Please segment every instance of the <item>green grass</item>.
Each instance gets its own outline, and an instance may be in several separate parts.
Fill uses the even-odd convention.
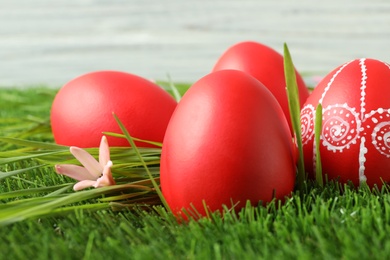
[[[255,208],[249,207],[240,212],[226,214],[223,218],[217,214],[213,214],[211,219],[203,219],[179,225],[173,217],[160,206],[155,208],[119,211],[105,210],[95,211],[77,210],[65,215],[30,219],[0,227],[0,259],[174,259],[345,259],[386,259],[390,254],[390,194],[387,185],[381,190],[370,191],[367,187],[355,188],[346,185],[342,187],[336,183],[326,183],[323,188],[313,182],[305,183],[303,194],[294,193],[284,204],[273,203]],[[24,90],[10,89],[0,89],[0,136],[12,136],[49,142],[53,142],[52,136],[48,133],[50,106],[56,91],[48,88],[32,88]],[[66,183],[67,179],[54,173],[51,168],[39,168],[18,175],[0,180],[0,194],[8,191]],[[2,172],[33,166],[31,161],[21,161],[0,166]],[[12,150],[12,145],[5,146],[1,143],[0,151]],[[5,205],[9,200],[0,200],[0,206]],[[94,203],[93,199],[82,204]],[[43,196],[39,194],[31,196]]]

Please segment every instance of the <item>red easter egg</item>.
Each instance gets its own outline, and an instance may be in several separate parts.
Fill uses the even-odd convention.
[[[179,103],[169,123],[163,144],[161,159],[161,171],[160,175],[162,191],[167,202],[174,213],[180,215],[182,209],[191,210],[193,205],[202,215],[206,214],[203,205],[204,200],[211,211],[222,211],[222,205],[231,206],[237,202],[235,209],[238,210],[244,206],[248,199],[252,205],[257,205],[259,201],[268,202],[274,198],[281,199],[290,194],[294,188],[295,174],[294,147],[287,122],[279,105],[271,93],[255,78],[243,72],[235,70],[222,70],[207,75],[195,83],[187,92]]]
[[[371,187],[375,185],[382,186],[382,181],[390,181],[390,65],[376,59],[357,59],[344,64],[331,72],[322,80],[314,90],[301,111],[302,135],[306,170],[313,176],[315,172],[315,157],[314,135],[315,109],[320,102],[323,108],[322,118],[323,122],[322,126],[320,151],[323,175],[327,175],[329,179],[338,179],[343,183],[351,180],[356,186],[365,181]]]
[[[243,71],[251,75],[263,83],[273,94],[281,106],[292,132],[291,120],[290,115],[285,81],[283,56],[273,49],[265,45],[255,42],[247,41],[249,42],[241,42],[234,45],[227,49],[218,60],[213,69],[215,71],[226,69],[234,69]],[[296,70],[296,78],[298,87],[300,102],[303,105],[309,95],[309,92],[300,74]]]
[[[61,88],[54,99],[51,110],[51,122],[52,130],[56,143],[63,145],[83,147],[98,147],[102,136],[102,132],[109,132],[122,133],[112,114],[115,113],[133,137],[151,141],[162,142],[168,123],[177,103],[167,92],[149,80],[128,73],[113,71],[99,71],[86,74],[74,79]],[[108,136],[108,141],[111,146],[130,146],[126,139]],[[136,142],[137,146],[147,147],[152,145],[141,142]]]

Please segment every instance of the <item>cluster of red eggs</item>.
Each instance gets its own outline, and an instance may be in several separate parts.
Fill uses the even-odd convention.
[[[58,144],[86,147],[97,147],[103,132],[121,132],[112,114],[118,116],[133,137],[163,143],[161,158],[161,186],[164,197],[175,214],[184,209],[196,208],[199,213],[205,214],[204,205],[208,206],[210,211],[221,210],[223,205],[241,207],[249,200],[255,206],[261,201],[268,202],[274,198],[282,199],[293,191],[295,181],[297,152],[293,140],[284,73],[283,56],[271,48],[257,42],[241,42],[228,49],[219,59],[210,73],[193,84],[178,103],[163,89],[150,81],[128,73],[113,71],[103,71],[86,74],[71,81],[58,92],[51,109],[51,121],[54,138]],[[314,123],[317,104],[323,104],[323,122],[320,150],[324,175],[331,179],[338,179],[342,182],[352,181],[356,185],[364,181],[371,186],[378,185],[390,180],[390,69],[390,65],[375,59],[357,59],[344,64],[328,74],[310,94],[300,74],[296,71],[301,109],[302,136],[306,169],[310,176],[314,176],[315,166]],[[109,137],[110,146],[128,146],[126,139]],[[149,146],[145,143],[135,143],[140,146]]]

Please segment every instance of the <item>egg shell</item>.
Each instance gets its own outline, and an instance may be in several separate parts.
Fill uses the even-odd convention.
[[[293,151],[294,147],[287,122],[279,105],[271,93],[258,80],[243,72],[235,70],[222,70],[207,75],[199,80],[188,90],[179,103],[168,126],[162,149],[160,180],[163,194],[173,212],[179,216],[182,209],[191,209],[192,204],[202,215],[206,214],[202,203],[203,199],[211,211],[222,210],[222,205],[231,206],[237,202],[236,211],[244,206],[248,199],[252,205],[257,205],[259,201],[268,202],[272,200],[274,196],[278,199],[282,199],[293,191],[295,176],[295,165]]]
[[[227,49],[218,60],[212,71],[216,71],[226,69],[234,69],[243,71],[253,76],[264,84],[271,92],[275,97],[281,106],[285,115],[292,133],[292,128],[287,95],[286,90],[286,85],[284,71],[284,63],[283,56],[273,49],[261,43],[250,41],[244,41],[236,44]],[[301,107],[309,96],[309,92],[305,83],[300,74],[295,70]]]
[[[83,147],[98,147],[102,136],[102,132],[109,132],[122,133],[112,114],[115,113],[133,137],[151,141],[162,142],[168,123],[177,103],[169,94],[157,85],[147,79],[128,73],[116,71],[98,71],[83,75],[72,80],[61,88],[54,99],[51,110],[51,122],[52,130],[56,143],[63,145]],[[126,139],[108,136],[108,141],[111,146],[130,146]],[[143,142],[136,142],[137,146],[147,147],[152,146]]]
[[[362,182],[366,182],[371,188],[375,185],[382,186],[382,180],[386,182],[390,181],[390,66],[386,63],[375,59],[363,58],[350,61],[340,66],[328,74],[318,85],[314,90],[301,111],[302,136],[306,169],[312,177],[315,173],[315,157],[314,135],[315,109],[320,102],[323,108],[320,153],[321,157],[323,174],[328,176],[328,179],[339,179],[343,184],[351,180],[356,187]]]

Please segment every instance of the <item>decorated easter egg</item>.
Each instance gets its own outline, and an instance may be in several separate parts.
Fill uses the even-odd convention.
[[[390,65],[379,60],[362,58],[348,62],[337,68],[327,75],[314,90],[301,111],[302,136],[306,170],[311,174],[315,173],[315,151],[314,136],[315,110],[318,104],[322,104],[322,127],[320,147],[323,174],[327,175],[328,179],[338,179],[343,183],[350,181],[357,186],[362,182],[366,182],[371,187],[375,185],[382,186],[382,181],[386,182],[390,181]]]
[[[54,99],[51,110],[51,122],[52,130],[56,143],[63,145],[83,147],[98,147],[103,132],[122,133],[113,115],[115,113],[133,137],[151,141],[162,142],[168,123],[177,103],[169,94],[153,82],[132,74],[115,71],[99,71],[86,74],[72,80],[61,88]],[[126,139],[108,136],[109,143],[113,146],[130,146]],[[136,145],[146,147],[152,145],[142,142],[136,142]]]
[[[288,103],[284,71],[284,65],[283,56],[273,49],[260,43],[248,41],[238,43],[232,46],[227,50],[222,55],[218,60],[213,69],[215,71],[226,69],[234,69],[243,71],[253,76],[264,84],[272,93],[280,104],[292,131],[291,121]],[[300,74],[295,70],[296,78],[299,92],[300,104],[303,105],[309,95],[309,92]]]
[[[180,215],[182,209],[194,212],[192,206],[202,215],[206,214],[203,201],[207,204],[209,211],[222,211],[223,204],[230,208],[234,204],[237,211],[249,200],[252,205],[256,205],[261,201],[265,203],[270,201],[274,198],[282,199],[293,191],[295,176],[295,164],[293,152],[294,148],[286,119],[277,101],[266,87],[252,76],[237,70],[221,70],[207,75],[199,80],[188,90],[179,103],[169,123],[163,144],[161,159],[161,171],[160,176],[162,191],[167,202],[174,213]]]

